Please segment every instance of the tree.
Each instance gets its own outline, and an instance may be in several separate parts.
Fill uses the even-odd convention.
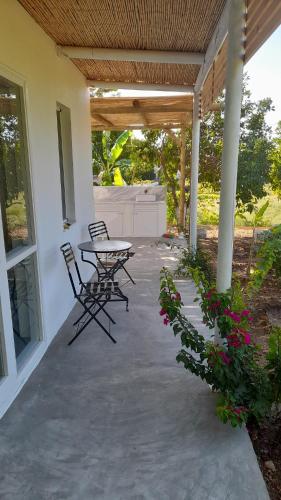
[[[281,121],[279,121],[276,130],[276,137],[273,141],[273,147],[271,152],[269,156],[269,159],[271,163],[270,172],[270,178],[271,184],[273,191],[277,194],[280,199],[281,197]]]
[[[182,172],[188,168],[190,154],[191,136],[190,128],[186,130],[185,156],[180,147],[181,144],[180,131],[164,130],[143,130],[143,140],[132,141],[132,179],[134,179],[142,173],[148,173],[150,177],[157,175],[159,182],[167,186],[168,194],[168,201],[171,202],[167,209],[171,210],[178,226],[183,226],[183,220],[179,218],[179,204],[180,200],[179,191],[179,178],[178,174],[180,167],[180,150],[182,154]],[[182,211],[181,216],[184,216]],[[186,201],[188,202],[188,196]]]
[[[237,205],[240,209],[252,211],[256,200],[263,197],[266,193],[264,187],[269,182],[270,162],[269,156],[272,148],[272,130],[266,123],[266,114],[273,109],[272,102],[270,98],[263,99],[257,102],[252,101],[250,92],[247,86],[248,82],[247,74],[244,78],[243,95],[241,113],[241,130],[239,152],[237,184]],[[199,179],[201,183],[210,186],[215,190],[219,189],[221,174],[221,164],[223,145],[224,112],[212,112],[207,114],[202,123],[200,145],[200,170]],[[224,95],[219,98],[222,110],[224,106]]]

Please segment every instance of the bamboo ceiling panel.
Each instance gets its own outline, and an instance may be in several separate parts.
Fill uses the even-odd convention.
[[[82,47],[184,51],[205,53],[227,0],[18,0],[28,12],[57,44]],[[158,64],[88,60],[76,60],[72,60],[88,80],[109,81],[126,83],[177,84],[190,86],[195,84],[199,67],[191,65]],[[247,0],[245,58],[247,62],[251,57],[281,23],[281,0]],[[213,74],[207,76],[203,93],[204,112],[208,111],[213,101],[221,92],[225,84],[226,62],[226,41],[210,69]]]
[[[193,100],[192,96],[182,96],[178,97],[170,96],[165,98],[153,97],[141,98],[133,97],[129,98],[117,97],[91,98],[92,130],[118,130],[131,129],[154,128],[176,128],[190,125],[192,120],[192,112]]]
[[[113,48],[186,51],[205,52],[225,4],[225,0],[18,0],[34,18],[43,29],[60,45],[85,46],[100,48]]]
[[[199,66],[193,65],[163,64],[135,62],[103,61],[75,59],[73,62],[86,77],[88,79],[93,80],[113,82],[140,83],[165,84],[172,84],[193,85],[199,71]]]

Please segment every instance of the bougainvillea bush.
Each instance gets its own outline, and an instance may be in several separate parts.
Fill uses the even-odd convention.
[[[197,288],[198,297],[194,300],[199,300],[205,325],[217,331],[212,340],[206,340],[196,329],[182,311],[182,303],[180,295],[176,288],[173,276],[165,267],[161,272],[160,301],[161,308],[160,313],[165,325],[172,327],[175,336],[180,336],[182,347],[177,356],[177,361],[183,364],[185,368],[205,381],[218,393],[216,412],[218,416],[224,423],[228,422],[233,426],[240,426],[251,419],[261,420],[271,408],[274,397],[267,369],[257,363],[257,357],[258,347],[251,336],[251,312],[244,306],[240,286],[235,286],[226,293],[218,293],[196,262],[193,255],[186,264]]]

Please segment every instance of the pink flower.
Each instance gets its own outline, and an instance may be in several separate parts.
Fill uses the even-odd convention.
[[[221,358],[223,362],[227,365],[229,365],[231,363],[231,359],[224,351],[220,351],[219,353],[218,351],[218,354]]]
[[[250,322],[254,320],[253,319],[250,315],[249,317],[250,313],[250,310],[246,310],[246,309],[241,312],[241,317],[243,317],[248,318],[246,319]]]
[[[237,334],[235,333],[228,335],[227,338],[228,345],[231,347],[239,348],[241,345],[241,343]]]
[[[250,310],[246,310],[246,309],[242,311],[241,314],[242,317],[246,317],[249,316],[250,312]]]
[[[242,343],[246,344],[244,345],[249,345],[251,342],[251,334],[245,330],[241,328],[235,328],[230,335],[227,336],[228,345],[232,347],[238,348],[241,347]]]
[[[241,407],[235,407],[232,409],[233,413],[234,413],[238,416],[239,416],[243,413],[247,413],[248,409],[243,406],[239,406]]]
[[[249,345],[251,342],[251,336],[248,332],[244,337],[244,340],[245,344]]]
[[[230,309],[225,309],[224,312],[225,315],[231,318],[234,322],[239,323],[241,321],[241,317],[236,313],[229,310]]]
[[[251,334],[248,332],[244,330],[240,329],[239,333],[241,334],[244,339],[244,344],[249,345],[251,342]]]
[[[166,316],[163,321],[164,325],[168,326],[167,325],[169,324],[170,320],[168,317],[169,316]]]
[[[166,313],[166,311],[162,308],[159,313],[161,315],[159,316],[164,316]]]
[[[219,300],[215,302],[210,304],[208,307],[209,310],[213,310],[217,309],[221,304],[221,300],[220,302]]]
[[[215,292],[215,289],[213,288],[211,289],[205,294],[205,298],[209,300],[209,298],[210,300],[212,296]]]

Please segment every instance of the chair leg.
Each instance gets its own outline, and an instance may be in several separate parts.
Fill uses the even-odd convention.
[[[88,312],[89,311],[84,311],[82,315],[73,323],[73,326],[76,326],[81,320]],[[108,318],[113,324],[116,324],[115,320],[113,320],[113,319],[106,310],[102,308],[102,310]],[[99,302],[98,301],[91,305],[89,309],[93,309],[91,308],[98,304],[99,304]]]
[[[80,301],[79,301],[83,306],[85,310],[85,313],[81,316],[84,316],[87,312],[90,316],[90,317],[78,331],[75,335],[68,343],[68,345],[71,345],[80,335],[92,320],[95,320],[96,322],[106,334],[112,341],[114,343],[116,343],[116,340],[112,337],[110,333],[101,323],[96,317],[98,313],[102,310],[104,311],[104,307],[108,301],[105,301],[102,305],[101,307],[99,304],[99,308],[94,315],[91,311],[91,309],[92,305],[90,308],[88,307]]]
[[[116,343],[116,341],[111,335],[107,329],[103,326],[95,316],[93,317],[91,316],[78,332],[75,335],[68,343],[68,346],[70,346],[80,335],[92,320],[94,319],[96,322],[100,327],[112,341],[114,343]]]
[[[133,280],[133,279],[130,274],[127,270],[124,265],[122,267],[125,272],[129,278],[132,283],[135,284],[137,283]]]

